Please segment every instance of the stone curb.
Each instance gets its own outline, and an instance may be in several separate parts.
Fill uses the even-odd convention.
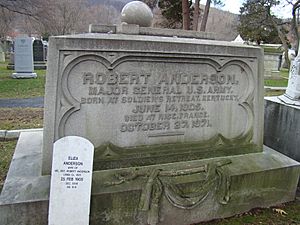
[[[286,87],[278,87],[268,86],[264,86],[264,89],[267,90],[282,90],[284,91],[288,88]]]
[[[39,131],[43,131],[43,128],[35,128],[33,129],[27,129],[11,130],[0,130],[0,140],[6,140],[17,139],[19,136],[21,132],[30,132]]]

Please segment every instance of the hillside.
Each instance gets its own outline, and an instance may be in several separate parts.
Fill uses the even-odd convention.
[[[88,0],[89,4],[92,5],[98,5],[113,6],[116,10],[121,11],[121,10],[125,4],[128,4],[126,3],[133,1],[131,0]]]
[[[234,40],[238,34],[236,29],[238,22],[238,15],[225,11],[215,8],[211,7],[206,30],[207,32],[211,32],[219,34],[219,39],[229,41]],[[88,0],[90,5],[91,6],[95,6],[100,5],[106,9],[101,12],[105,14],[110,14],[110,16],[106,16],[102,15],[101,18],[106,18],[101,20],[98,14],[98,20],[94,22],[103,23],[110,23],[114,22],[115,23],[119,21],[119,17],[118,12],[120,12],[124,5],[133,0]],[[155,10],[155,27],[159,27],[163,19],[159,10]],[[204,9],[204,5],[201,5],[201,9]],[[201,21],[201,15],[200,18]],[[200,22],[199,25],[200,27]]]

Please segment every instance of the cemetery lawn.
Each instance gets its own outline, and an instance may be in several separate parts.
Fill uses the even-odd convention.
[[[268,97],[273,96],[279,96],[284,94],[286,92],[282,90],[272,90],[270,91],[266,91],[264,96]]]
[[[216,220],[208,222],[200,223],[196,225],[261,225],[300,225],[300,201],[299,196],[295,201],[287,203],[274,207],[263,209],[257,208],[245,213],[234,216],[230,218]]]
[[[265,86],[280,87],[287,87],[288,83],[288,79],[289,73],[288,69],[283,69],[280,71],[280,75],[281,79],[266,79],[264,80],[264,84]]]
[[[38,75],[36,79],[14,79],[10,77],[14,70],[10,70],[6,69],[7,63],[0,63],[0,98],[27,98],[31,97],[44,96],[45,82],[45,78],[46,70],[36,70],[37,75]]]
[[[1,157],[0,164],[0,192],[1,192],[9,167],[14,151],[16,144],[17,141],[15,140],[13,141],[0,141],[0,159]]]
[[[19,129],[38,128],[42,128],[43,126],[43,109],[41,108],[0,108],[0,130],[8,130]]]

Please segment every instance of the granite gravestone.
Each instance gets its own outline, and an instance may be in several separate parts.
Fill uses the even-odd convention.
[[[44,46],[42,41],[40,40],[34,40],[33,45],[33,56],[34,62],[41,62],[45,61],[44,56]]]
[[[13,182],[7,183],[2,193],[4,201],[0,201],[11,205],[18,199],[21,210],[14,210],[5,207],[0,213],[5,223],[12,213],[32,222],[34,217],[26,216],[43,203],[41,209],[47,208],[47,185],[41,181],[51,175],[51,163],[53,152],[53,143],[63,137],[73,135],[84,137],[90,140],[95,147],[90,223],[108,225],[125,224],[176,225],[191,224],[212,219],[228,217],[255,207],[267,207],[294,199],[299,175],[299,163],[262,145],[263,127],[263,54],[260,48],[210,40],[201,40],[200,36],[208,38],[207,34],[177,30],[177,37],[168,37],[172,32],[161,29],[142,27],[137,24],[123,24],[119,27],[112,28],[110,33],[88,34],[54,37],[50,38],[47,77],[46,83],[44,137],[29,138],[24,136],[19,140],[18,148],[24,148],[22,154],[34,149],[42,153],[42,175],[25,180],[21,188]],[[38,214],[41,221],[47,220],[44,214]],[[35,189],[40,183],[43,188]],[[38,199],[36,193],[44,197]],[[26,215],[19,213],[28,210]],[[27,198],[20,198],[23,194]]]
[[[36,69],[46,69],[46,50],[45,46],[42,40],[35,39],[33,43],[33,49],[34,67]]]
[[[49,207],[49,225],[88,225],[89,223],[91,184],[94,147],[88,140],[80,137],[73,136],[69,136],[58,140],[54,144],[54,155],[52,167]]]
[[[18,37],[15,39],[14,46],[15,51],[14,56],[15,70],[16,72],[12,74],[12,78],[36,78],[38,74],[34,73],[33,60],[33,51],[32,46],[33,38],[29,37]]]

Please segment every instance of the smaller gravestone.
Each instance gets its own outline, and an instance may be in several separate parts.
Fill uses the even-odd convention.
[[[5,53],[3,47],[3,45],[0,41],[0,62],[5,62]]]
[[[94,150],[93,144],[85,138],[74,136],[68,136],[58,140],[54,144],[51,182],[49,206],[49,225],[88,225],[89,221],[91,186],[92,171]]]
[[[32,49],[33,39],[30,37],[17,37],[15,40],[15,45],[14,47],[15,51],[14,55],[15,71],[17,72],[12,74],[12,78],[36,78],[38,74],[34,73],[33,58],[33,47]]]
[[[45,61],[44,56],[44,46],[42,41],[40,40],[34,40],[33,45],[33,56],[34,62],[43,62]]]

